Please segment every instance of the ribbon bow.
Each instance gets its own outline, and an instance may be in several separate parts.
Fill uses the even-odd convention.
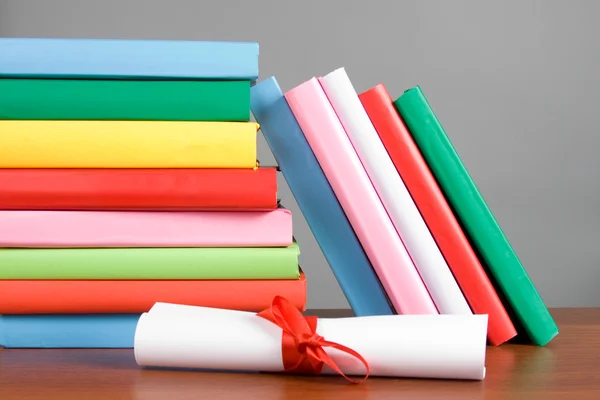
[[[262,311],[256,315],[271,321],[283,329],[282,346],[282,355],[285,372],[291,372],[311,374],[320,374],[324,363],[352,383],[359,383],[369,376],[369,366],[366,360],[357,352],[347,347],[337,343],[328,341],[316,333],[318,317],[306,317],[286,299],[280,296],[276,296],[273,301],[271,307]],[[347,353],[355,357],[366,366],[366,375],[359,381],[352,379],[345,375],[324,349],[324,347],[331,347]]]

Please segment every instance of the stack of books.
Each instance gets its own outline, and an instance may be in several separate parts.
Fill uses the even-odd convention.
[[[299,248],[293,237],[291,212],[280,206],[277,196],[277,168],[260,166],[257,161],[257,124],[250,119],[250,88],[258,76],[258,44],[235,42],[63,39],[0,39],[0,315],[0,347],[132,347],[135,327],[140,314],[149,310],[157,301],[259,312],[270,305],[276,295],[284,296],[303,312],[306,304],[306,282],[299,264]]]
[[[488,314],[488,340],[491,345],[523,340],[543,347],[560,332],[541,297],[452,144],[420,87],[410,88],[394,101],[383,84],[358,94],[344,68],[310,79],[284,93],[273,76],[258,83],[258,43],[67,39],[0,39],[0,315],[0,345],[7,347],[132,347],[138,316],[160,302],[254,311],[268,308],[276,295],[284,296],[302,312],[306,305],[306,286],[293,233],[291,215],[277,200],[277,169],[262,167],[257,163],[256,134],[261,130],[295,199],[355,315]]]
[[[306,219],[355,315],[360,316],[404,314],[488,314],[488,343],[496,346],[513,340],[543,346],[558,334],[558,328],[534,285],[452,144],[420,87],[411,88],[394,101],[383,84],[359,94],[343,67],[321,77],[314,77],[284,93],[274,76],[260,82],[251,88],[251,109]]]

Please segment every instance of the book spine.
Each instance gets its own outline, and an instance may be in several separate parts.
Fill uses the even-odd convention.
[[[391,222],[346,134],[317,79],[313,78],[285,93],[285,97],[317,159],[359,238],[396,312],[400,314],[437,314],[438,311]]]
[[[250,122],[218,122],[146,121],[56,121],[0,120],[0,167],[5,168],[255,168],[257,155],[256,140],[257,124]]]
[[[376,275],[338,200],[285,99],[276,79],[271,77],[258,83],[251,88],[251,109],[289,187],[304,217],[351,308],[356,316],[393,315],[394,312]]]
[[[470,306],[474,314],[485,314],[489,315],[488,330],[488,340],[493,345],[500,345],[516,335],[516,330],[498,295],[452,211],[424,159],[393,104],[393,101],[384,85],[380,84],[360,94],[359,97],[380,138],[430,230]]]
[[[218,79],[255,81],[258,77],[258,68],[259,44],[252,42],[224,42],[208,41],[101,39],[45,38],[0,38],[0,77],[21,77],[119,79],[193,79],[214,80]]]
[[[137,81],[113,80],[49,79],[0,79],[0,119],[11,120],[154,120],[187,121],[250,121],[249,105],[250,81]]]
[[[133,348],[136,327],[141,314],[100,314],[96,315],[80,314],[67,315],[62,313],[55,315],[0,315],[0,347],[9,348],[114,348]]]
[[[423,281],[440,314],[471,314],[472,312],[467,302],[437,245],[405,185],[394,165],[362,105],[345,69],[339,68],[320,79],[321,84],[348,137],[394,226]]]
[[[129,169],[0,169],[0,209],[9,210],[200,210],[272,210],[277,208],[277,172],[275,168],[260,167],[256,169],[147,169],[143,168]]]
[[[116,211],[25,211],[0,211],[0,248],[117,248],[206,247],[225,248],[284,247],[293,245],[292,216],[291,211],[281,208],[273,211],[172,212]]]
[[[533,343],[539,345],[545,345],[558,334],[558,328],[539,294],[507,238],[503,232],[432,109],[421,88],[415,87],[404,92],[394,103],[401,115],[448,201],[473,244],[497,286],[497,290],[503,294],[518,321],[515,325],[521,325]]]
[[[301,279],[291,280],[142,280],[131,281],[123,280],[0,280],[0,314],[80,314],[139,313],[148,312],[156,302],[162,302],[255,312],[259,312],[271,306],[273,298],[278,295],[285,297],[301,312],[305,311],[306,299],[306,280],[303,273]]]
[[[244,279],[251,280],[282,279],[298,279],[300,271],[298,265],[299,247],[295,244],[285,247],[242,247],[234,248],[220,247],[142,248],[56,248],[0,249],[0,279],[13,280],[55,279],[60,280],[177,280],[181,279],[194,280]]]

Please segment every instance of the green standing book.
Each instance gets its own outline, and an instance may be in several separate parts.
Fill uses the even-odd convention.
[[[234,122],[250,120],[250,81],[205,81],[179,80],[169,81],[57,79],[0,79],[0,119],[9,120],[160,120],[183,121],[227,121]]]
[[[515,252],[467,170],[419,86],[404,92],[394,103],[437,181],[463,227],[480,255],[490,277],[495,282],[517,321],[533,344],[542,346],[551,341],[559,332],[558,327]]]

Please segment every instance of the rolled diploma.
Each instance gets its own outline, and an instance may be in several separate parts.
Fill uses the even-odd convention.
[[[361,354],[368,362],[371,376],[482,380],[485,376],[487,315],[394,315],[339,318],[322,318],[318,320],[317,333],[327,340],[347,346]],[[284,370],[282,356],[282,330],[277,325],[250,312],[161,303],[157,303],[148,313],[142,314],[137,326],[134,341],[135,360],[139,366],[154,367],[246,371],[280,372]],[[365,375],[365,366],[357,359],[336,349],[324,347],[327,352],[346,375]],[[336,374],[333,370],[325,365],[321,374]]]

